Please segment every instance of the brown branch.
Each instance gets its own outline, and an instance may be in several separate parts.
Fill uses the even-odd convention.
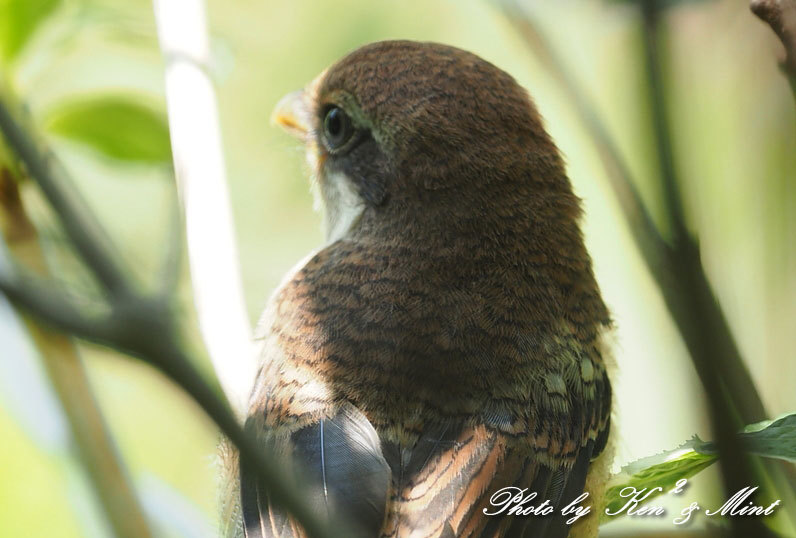
[[[115,536],[152,536],[142,508],[95,400],[84,368],[73,341],[66,335],[51,331],[27,314],[24,319],[66,416],[80,458]],[[17,184],[10,169],[0,162],[0,229],[11,254],[41,274],[47,274],[47,268],[36,230],[26,213]]]
[[[10,149],[24,165],[28,174],[35,179],[40,188],[60,218],[63,226],[75,248],[100,282],[111,293],[117,295],[125,295],[130,293],[131,285],[120,261],[120,256],[74,185],[53,154],[25,131],[18,118],[21,114],[14,114],[19,107],[13,108],[8,104],[14,101],[6,89],[0,96],[0,128]]]
[[[668,47],[667,35],[662,22],[663,9],[659,0],[643,0],[640,5],[643,35],[644,59],[650,115],[660,166],[664,205],[672,232],[671,268],[675,277],[663,291],[665,301],[686,344],[705,391],[708,413],[721,457],[719,461],[725,492],[731,495],[752,483],[759,483],[763,478],[743,451],[734,434],[745,422],[744,414],[749,412],[745,391],[756,390],[719,303],[713,292],[702,264],[698,242],[688,231],[673,148],[665,83],[667,73],[661,57]],[[744,518],[732,521],[733,536],[769,536],[768,531],[760,519]],[[759,413],[764,414],[761,403]]]
[[[734,411],[740,415],[739,425],[757,422],[766,418],[765,408],[735,342],[729,327],[704,271],[695,240],[686,233],[679,204],[673,198],[678,195],[670,152],[663,152],[662,159],[667,165],[667,185],[670,214],[674,229],[680,229],[679,242],[671,245],[662,238],[635,186],[636,182],[613,140],[596,112],[594,107],[566,67],[565,61],[554,49],[538,24],[512,0],[501,0],[499,4],[508,20],[513,25],[528,47],[560,84],[581,118],[599,153],[610,185],[618,201],[632,237],[657,285],[661,291],[668,309],[685,342],[701,380],[705,383],[711,383],[707,376],[720,375],[734,401]],[[693,307],[690,302],[700,296],[700,316],[692,317]],[[721,368],[712,368],[709,353],[721,360]],[[711,327],[711,334],[704,334],[699,327]],[[713,346],[704,346],[702,341],[711,341]],[[659,134],[666,137],[665,128]],[[691,325],[695,318],[698,325]],[[658,127],[666,125],[660,121]]]
[[[563,60],[556,52],[538,25],[514,3],[509,0],[500,3],[508,21],[523,39],[528,47],[556,80],[574,105],[595,145],[608,177],[610,184],[628,222],[629,228],[637,245],[643,250],[644,259],[658,269],[665,262],[659,254],[668,248],[655,225],[653,220],[631,178],[630,170],[604,125],[599,119],[592,105],[571,74],[564,66]]]
[[[256,470],[263,486],[275,505],[292,514],[311,538],[336,538],[352,535],[338,514],[330,514],[325,519],[307,502],[296,484],[295,476],[289,475],[281,460],[272,449],[258,444],[243,429],[215,384],[211,385],[196,369],[193,359],[182,350],[171,313],[162,309],[163,303],[158,300],[148,300],[139,296],[127,298],[125,303],[118,304],[110,316],[90,321],[63,298],[57,290],[44,286],[20,271],[12,274],[0,269],[0,290],[16,306],[55,329],[72,334],[79,338],[107,346],[140,359],[155,367],[188,394],[239,450],[241,459]]]
[[[771,27],[772,31],[778,36],[785,49],[785,58],[781,61],[780,66],[788,78],[796,97],[796,0],[752,0],[749,5],[752,12]]]
[[[183,351],[178,318],[169,306],[173,297],[149,296],[130,286],[126,276],[130,272],[120,260],[113,256],[110,241],[88,206],[81,205],[71,180],[62,169],[55,173],[50,166],[53,160],[49,151],[36,145],[31,134],[16,123],[7,102],[0,98],[0,130],[28,171],[45,193],[83,259],[109,291],[108,314],[91,317],[74,305],[62,290],[30,274],[29,270],[19,267],[0,267],[0,291],[17,307],[52,328],[98,344],[105,345],[138,358],[154,366],[190,395],[238,449],[242,459],[255,469],[265,490],[276,506],[289,512],[312,538],[333,538],[352,535],[337,513],[322,517],[306,500],[297,486],[295,476],[289,473],[274,451],[258,444],[243,429],[216,384],[205,379],[196,368],[194,359]],[[147,536],[140,533],[124,533],[119,536]]]
[[[765,410],[702,265],[698,243],[690,234],[687,228],[671,144],[659,53],[658,4],[653,0],[641,2],[645,31],[644,49],[649,85],[649,104],[660,164],[665,206],[672,233],[671,244],[662,239],[635,187],[635,183],[616,146],[598,118],[594,108],[531,17],[511,0],[504,0],[501,4],[510,21],[559,82],[574,104],[600,153],[610,182],[638,248],[661,292],[668,309],[685,343],[706,393],[709,413],[722,455],[721,462],[725,489],[731,493],[750,480],[754,472],[731,435],[740,425],[765,419]],[[765,528],[759,520],[733,521],[735,535],[768,536]]]

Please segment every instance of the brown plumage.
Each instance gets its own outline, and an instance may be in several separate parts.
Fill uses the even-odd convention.
[[[526,92],[509,75],[471,53],[438,44],[396,41],[371,44],[350,54],[280,106],[274,119],[304,139],[327,221],[328,243],[287,278],[270,301],[260,325],[263,367],[256,382],[246,427],[306,467],[307,493],[321,507],[354,520],[363,536],[432,537],[566,536],[569,528],[560,517],[485,516],[491,494],[508,485],[528,489],[562,506],[581,494],[590,462],[603,451],[609,430],[611,394],[601,338],[611,321],[596,284],[578,224],[580,209],[558,152]],[[235,523],[250,536],[302,536],[300,528],[269,505],[245,470],[241,474],[242,508]]]

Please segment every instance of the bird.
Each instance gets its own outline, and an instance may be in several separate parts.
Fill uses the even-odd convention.
[[[574,193],[562,158],[527,91],[502,69],[463,49],[436,43],[398,40],[372,43],[355,50],[278,103],[272,120],[304,143],[313,190],[323,212],[325,242],[289,272],[269,300],[257,328],[260,364],[246,418],[246,430],[261,444],[284,456],[306,499],[329,524],[345,520],[352,537],[555,537],[596,535],[597,509],[611,463],[612,363],[610,340],[614,324],[599,289],[580,227],[581,201]],[[301,525],[272,502],[250,469],[233,463],[226,504],[229,535],[250,538],[307,536]],[[592,513],[573,523],[560,510],[585,492]],[[534,492],[526,506],[547,504],[555,509],[548,515],[521,513],[509,506]]]

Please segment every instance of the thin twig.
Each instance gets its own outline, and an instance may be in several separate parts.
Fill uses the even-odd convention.
[[[649,105],[652,111],[652,125],[658,153],[664,204],[671,230],[671,241],[675,246],[688,236],[682,202],[682,195],[675,167],[668,113],[666,107],[664,79],[662,75],[658,43],[659,39],[659,7],[655,1],[642,0],[641,7],[644,29],[642,38],[648,84],[646,85],[649,95]]]
[[[607,173],[610,184],[619,202],[636,243],[644,252],[644,259],[656,273],[662,271],[666,260],[661,255],[668,247],[661,236],[636,187],[628,167],[613,139],[607,131],[585,94],[565,66],[563,59],[552,47],[548,38],[534,20],[512,0],[506,0],[500,3],[507,19],[551,75],[556,79],[573,104],[594,142]]]
[[[344,522],[334,520],[332,524],[322,519],[308,506],[293,480],[279,464],[281,460],[266,447],[257,445],[244,431],[224,399],[199,373],[193,365],[193,360],[181,350],[171,324],[162,322],[165,313],[158,310],[161,303],[154,301],[129,301],[126,307],[116,310],[112,316],[92,322],[58,297],[57,292],[44,286],[32,284],[30,276],[14,276],[0,267],[0,289],[15,305],[55,328],[75,335],[86,340],[109,346],[153,365],[189,394],[238,449],[243,460],[256,470],[269,496],[278,507],[291,513],[312,538],[333,538],[349,536]]]
[[[735,433],[743,424],[744,419],[736,414],[746,392],[754,387],[719,304],[711,288],[701,262],[698,244],[688,233],[685,218],[668,122],[668,112],[660,50],[666,48],[666,32],[661,30],[663,6],[659,0],[643,0],[640,5],[644,32],[643,44],[651,120],[660,164],[664,195],[664,205],[673,233],[672,263],[677,277],[665,298],[673,314],[677,311],[675,322],[683,336],[706,393],[708,411],[721,456],[719,460],[725,492],[730,495],[764,479],[765,471],[759,473],[738,442]],[[732,518],[734,536],[767,536],[772,535],[759,518]],[[739,373],[743,374],[750,379],[739,379]]]
[[[742,421],[748,423],[765,419],[765,410],[702,266],[697,242],[688,234],[671,144],[658,48],[658,6],[654,0],[643,0],[642,11],[646,31],[644,47],[654,131],[661,165],[665,207],[672,231],[672,245],[662,239],[634,186],[634,182],[615,145],[598,119],[594,109],[530,16],[509,0],[500,3],[509,19],[561,84],[575,105],[600,152],[612,186],[619,201],[636,243],[660,289],[672,317],[686,344],[708,397],[708,406],[722,453],[722,464],[725,486],[730,493],[739,489],[753,476],[747,461],[734,441],[733,433]],[[759,520],[734,521],[736,531],[741,535],[767,536],[765,528]]]
[[[146,538],[152,535],[141,505],[109,433],[93,395],[86,373],[73,341],[67,335],[49,330],[31,317],[26,315],[25,322],[42,360],[70,427],[76,450],[111,527],[117,536],[134,536]],[[18,184],[4,164],[0,162],[0,219],[3,236],[11,254],[19,258],[42,274],[47,274],[47,268],[36,230],[26,213],[18,189]]]
[[[42,191],[61,219],[63,226],[80,255],[98,279],[111,294],[123,295],[130,292],[130,286],[125,273],[119,262],[120,257],[109,239],[94,219],[85,202],[67,175],[59,165],[53,154],[42,150],[14,119],[8,104],[8,96],[1,96],[0,101],[0,127],[9,146],[24,164],[28,173],[35,178]]]
[[[103,319],[92,319],[73,306],[66,296],[58,289],[27,273],[20,274],[21,270],[12,270],[6,267],[0,267],[0,292],[6,295],[12,303],[24,305],[25,309],[48,325],[55,327],[62,331],[80,336],[91,334],[94,340],[107,340],[107,322]]]
[[[275,505],[291,514],[312,538],[330,538],[352,535],[346,532],[347,525],[333,516],[331,522],[316,514],[293,484],[294,480],[279,464],[280,460],[268,447],[260,446],[247,436],[221,392],[201,376],[193,365],[194,361],[182,350],[176,317],[169,307],[171,303],[160,296],[150,297],[124,285],[124,293],[111,294],[110,314],[90,316],[72,304],[63,292],[15,264],[13,268],[0,265],[0,289],[14,305],[54,328],[86,340],[108,346],[150,363],[187,391],[238,449],[242,459],[256,471],[266,492]],[[43,182],[55,193],[53,205],[73,241],[86,241],[84,258],[87,264],[95,262],[95,255],[102,259],[109,252],[89,243],[100,235],[90,231],[96,220],[88,207],[83,208],[83,213],[75,213],[75,206],[63,200],[72,200],[71,186],[62,175],[51,175],[49,167],[42,163],[43,153],[34,150],[29,136],[11,120],[7,105],[0,100],[0,110],[6,113],[0,125],[7,139],[15,139],[19,157],[36,182],[41,179],[38,174],[44,174]],[[117,277],[126,273],[114,263],[111,267],[118,270]]]
[[[340,538],[356,535],[350,532],[347,522],[339,519],[338,514],[328,514],[329,520],[324,519],[305,501],[306,497],[296,486],[296,479],[288,475],[280,457],[245,433],[239,424],[237,418],[226,403],[216,395],[208,392],[208,386],[195,369],[184,367],[189,364],[177,346],[170,348],[159,344],[155,349],[142,351],[149,357],[157,357],[163,372],[180,386],[199,403],[205,412],[220,428],[239,451],[241,460],[248,467],[256,469],[270,499],[274,501],[277,508],[287,511],[299,522],[310,538]]]
[[[722,366],[717,373],[702,367],[698,354],[702,352],[698,344],[700,338],[699,325],[690,328],[684,314],[689,312],[688,294],[680,291],[682,263],[682,252],[674,250],[674,246],[685,252],[695,246],[689,236],[673,246],[664,241],[649,214],[635,186],[635,182],[617,147],[600,120],[593,106],[568,70],[561,56],[555,52],[546,36],[530,14],[519,7],[514,0],[504,0],[499,3],[508,19],[532,51],[544,64],[570,98],[599,151],[609,182],[619,203],[633,238],[646,264],[662,293],[672,317],[681,333],[701,379],[708,375],[721,375],[743,423],[754,423],[766,418],[765,408],[732,336],[729,326],[710,287],[697,251],[695,257],[689,258],[695,265],[689,269],[688,279],[695,286],[692,292],[708,297],[703,314],[710,320],[714,342],[711,352],[722,359]],[[669,195],[673,197],[679,193],[674,187]],[[682,210],[675,210],[673,214],[682,215]]]

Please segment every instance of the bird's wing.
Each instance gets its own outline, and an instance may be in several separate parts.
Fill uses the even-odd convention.
[[[374,428],[363,414],[351,404],[343,404],[331,418],[322,418],[313,424],[298,429],[276,447],[279,452],[288,452],[301,491],[304,497],[321,517],[326,517],[331,524],[338,518],[343,518],[356,536],[371,537],[377,536],[384,518],[390,470],[381,452],[379,438]],[[254,474],[241,466],[240,480],[243,527],[246,538],[273,538],[304,537],[304,532],[283,512],[275,508],[257,482]]]
[[[485,516],[491,496],[506,486],[538,492],[537,499],[569,503],[582,490],[591,459],[603,450],[609,426],[612,394],[592,323],[578,317],[563,329],[539,323],[543,329],[530,331],[536,318],[495,325],[487,293],[442,295],[446,308],[435,309],[421,294],[400,292],[408,284],[401,278],[379,278],[391,256],[361,250],[357,245],[339,242],[314,256],[274,297],[262,326],[264,363],[252,398],[249,425],[259,436],[279,435],[273,446],[305,464],[307,487],[298,482],[317,507],[361,525],[360,536],[419,537],[554,537],[567,535],[568,527],[560,517]],[[248,537],[304,536],[294,523],[276,510],[244,468],[241,477],[243,523]],[[434,368],[414,359],[420,349],[425,357],[440,357]],[[456,338],[438,339],[445,325]],[[418,321],[446,315],[425,326]],[[481,328],[485,323],[495,334]]]
[[[393,443],[382,443],[385,457],[392,470],[392,482],[383,536],[399,537],[564,538],[571,530],[561,510],[582,494],[591,462],[605,449],[610,427],[611,391],[607,376],[601,364],[597,373],[585,382],[582,377],[567,376],[567,385],[571,395],[565,406],[548,397],[538,398],[529,403],[531,421],[526,428],[518,428],[490,413],[483,413],[488,419],[474,425],[471,420],[457,427],[449,422],[425,429],[419,440],[409,448]],[[508,511],[512,507],[520,510],[541,505],[546,499],[554,509],[547,515],[524,515]],[[584,506],[592,504],[590,499],[582,501]],[[523,503],[514,502],[520,499],[529,499]]]
[[[590,378],[566,375],[569,398],[549,393],[528,403],[529,411],[523,427],[489,405],[478,418],[446,419],[426,424],[413,442],[404,444],[378,433],[366,416],[349,402],[338,406],[333,415],[303,425],[279,441],[265,440],[281,452],[285,452],[304,468],[295,475],[307,500],[331,522],[339,516],[356,525],[355,537],[486,537],[563,538],[571,530],[560,510],[582,493],[591,461],[603,451],[610,428],[611,391],[608,379],[601,364]],[[243,467],[240,474],[243,528],[246,538],[301,537],[306,535],[295,522],[271,504],[252,474]],[[509,510],[513,507],[522,510],[548,500],[554,511],[547,515],[522,515]],[[533,491],[537,495],[523,503],[516,503],[516,495],[525,500]],[[514,500],[503,507],[508,495]]]
[[[280,452],[289,452],[294,462],[300,461],[303,468],[296,476],[302,491],[318,513],[332,521],[339,516],[354,524],[356,535],[364,537],[495,537],[564,538],[570,529],[560,510],[582,493],[591,461],[604,449],[610,426],[610,403],[610,386],[606,383],[595,392],[601,399],[579,407],[584,412],[581,418],[588,427],[582,436],[573,433],[579,420],[560,414],[537,414],[539,421],[532,435],[507,434],[494,420],[481,423],[445,421],[425,428],[417,440],[406,446],[380,438],[364,414],[349,403],[343,404],[334,415],[298,429],[282,442]],[[295,522],[273,506],[250,472],[242,467],[240,476],[243,525],[246,538],[297,537],[306,536]],[[548,515],[523,515],[509,511],[513,506],[520,510],[540,504],[547,499],[554,510]],[[554,441],[562,435],[568,435],[575,445]],[[533,491],[537,494],[525,503],[517,503],[517,494],[525,500]]]
[[[421,457],[429,459],[418,466],[419,462],[413,461],[399,467],[412,478],[393,483],[384,535],[400,537],[511,537],[550,538],[567,536],[569,528],[560,510],[582,494],[591,459],[597,456],[597,441],[590,440],[580,449],[572,465],[557,465],[529,455],[525,449],[506,436],[482,427],[466,430],[444,442],[432,453]],[[547,515],[524,515],[510,511],[512,507],[521,510],[542,504],[547,498],[554,511]],[[537,494],[522,505],[517,501],[528,497],[533,491]],[[393,458],[399,458],[399,451],[393,451]]]

